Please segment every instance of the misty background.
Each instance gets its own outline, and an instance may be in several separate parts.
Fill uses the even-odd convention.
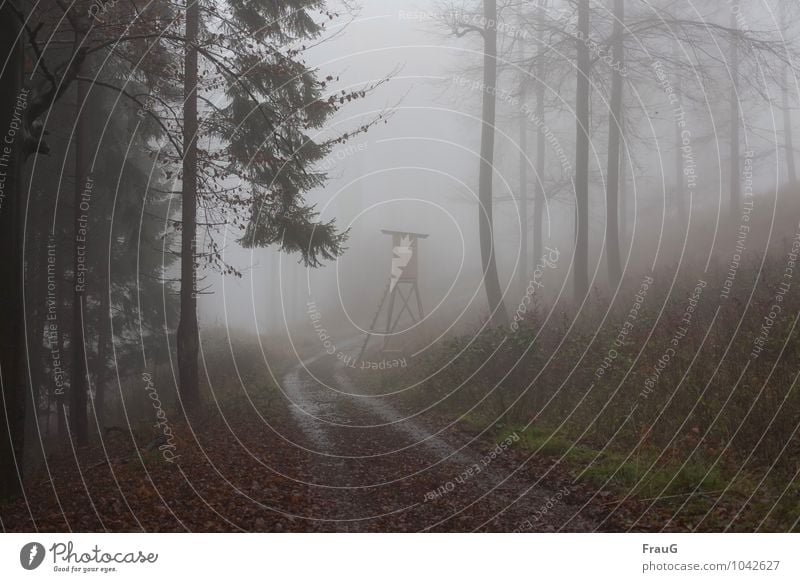
[[[390,273],[392,248],[382,229],[430,233],[420,248],[421,290],[427,313],[426,332],[464,331],[487,315],[481,280],[477,227],[477,186],[483,89],[480,70],[482,48],[478,38],[453,38],[442,21],[452,7],[441,2],[363,1],[354,16],[328,30],[332,38],[309,52],[309,64],[339,79],[343,87],[360,87],[392,74],[390,82],[336,115],[335,124],[365,119],[390,107],[392,118],[333,151],[322,167],[330,172],[328,183],[308,196],[326,218],[351,231],[346,253],[337,261],[315,270],[302,267],[295,257],[266,249],[242,250],[233,239],[226,242],[225,258],[242,269],[243,279],[206,272],[208,292],[198,303],[203,322],[262,334],[287,333],[301,337],[313,332],[306,305],[311,300],[321,307],[326,324],[345,340],[368,328]],[[680,260],[687,224],[677,224],[673,181],[675,117],[654,66],[650,78],[637,78],[625,105],[636,112],[635,127],[623,144],[624,210],[622,252],[629,273]],[[498,122],[494,173],[495,243],[507,309],[514,311],[529,281],[520,281],[519,125],[520,111],[517,54],[507,48],[498,85]],[[729,113],[714,92],[706,93],[698,74],[697,83],[683,90],[693,98],[682,102],[690,129],[698,185],[691,191],[690,214],[693,225],[717,228],[726,220],[729,125]],[[547,109],[548,175],[541,178],[556,194],[547,198],[542,231],[546,244],[562,252],[558,278],[552,276],[540,297],[566,299],[574,233],[574,198],[570,171],[574,172],[574,115],[569,96],[563,93]],[[743,102],[744,145],[758,151],[752,174],[752,189],[762,197],[775,197],[784,176],[780,110],[776,107],[750,107]],[[591,280],[594,287],[609,289],[603,259],[606,134],[600,128],[591,135]],[[755,29],[779,29],[776,13],[765,10],[748,12],[748,23]],[[600,124],[608,114],[608,98],[596,91],[606,89],[597,83],[593,98],[592,124]],[[560,93],[570,72],[548,77],[549,99]],[[537,126],[530,122],[529,179],[535,183],[534,148]],[[696,15],[713,15],[726,9],[709,5],[696,9]],[[506,45],[521,33],[511,23],[504,29]],[[717,58],[725,59],[724,40],[716,40]],[[720,253],[719,245],[703,249],[703,255]],[[529,256],[528,274],[540,258]],[[777,101],[778,89],[766,89]],[[567,5],[550,8],[555,14]]]

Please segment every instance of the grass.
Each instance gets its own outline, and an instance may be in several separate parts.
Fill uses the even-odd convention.
[[[684,461],[667,458],[654,449],[636,451],[630,456],[614,450],[596,448],[585,444],[576,444],[567,434],[542,427],[496,426],[492,437],[500,441],[515,433],[521,438],[513,445],[527,452],[556,459],[580,483],[615,494],[619,499],[626,498],[650,503],[656,501],[657,507],[672,512],[681,507],[681,514],[691,516],[704,516],[725,491],[724,500],[733,508],[726,511],[724,503],[713,507],[720,520],[717,526],[727,527],[733,514],[742,510],[736,521],[734,529],[738,531],[799,531],[800,483],[766,483],[766,487],[758,487],[762,476],[751,472],[735,471],[703,458],[690,458]],[[472,427],[486,426],[474,417],[468,416],[462,420]]]
[[[550,457],[558,457],[571,471],[578,480],[598,487],[607,486],[638,498],[686,494],[696,491],[700,493],[724,489],[730,481],[719,467],[708,468],[709,463],[691,460],[685,463],[660,459],[658,451],[653,450],[639,451],[630,456],[611,450],[599,450],[589,446],[576,444],[565,435],[542,428],[529,428],[523,431],[521,427],[515,431],[514,427],[502,429],[502,438],[514,432],[521,436],[517,445],[525,450]]]
[[[467,418],[477,427],[493,426],[501,434],[517,429],[523,440],[516,445],[562,461],[582,482],[637,499],[654,499],[686,509],[727,505],[737,528],[746,512],[752,529],[779,531],[797,529],[800,519],[799,440],[795,436],[800,410],[800,389],[796,380],[800,329],[793,314],[800,312],[800,293],[795,289],[781,297],[782,308],[773,321],[769,338],[757,353],[754,348],[766,315],[774,311],[778,283],[784,279],[788,246],[769,251],[762,266],[759,255],[743,258],[731,295],[721,300],[729,257],[724,256],[706,271],[691,262],[683,264],[673,286],[674,269],[661,268],[652,275],[660,284],[652,286],[633,323],[630,317],[632,299],[640,289],[640,277],[631,275],[614,298],[593,293],[580,313],[567,302],[531,313],[514,333],[491,329],[446,339],[425,353],[397,384],[420,386],[403,394],[417,408],[435,405],[438,413],[451,418]],[[701,294],[697,291],[700,280],[706,282]],[[535,428],[519,432],[531,422]]]

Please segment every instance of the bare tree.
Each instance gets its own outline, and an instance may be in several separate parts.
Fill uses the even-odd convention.
[[[528,94],[528,81],[527,74],[523,72],[520,76],[519,84],[520,100],[522,107],[520,107],[518,119],[519,125],[519,189],[518,193],[521,228],[520,249],[520,264],[519,275],[520,295],[524,295],[528,280],[529,243],[528,190],[528,126],[526,117],[524,113]],[[520,62],[524,62],[524,48],[521,42],[518,47]]]
[[[740,175],[740,132],[739,81],[740,70],[739,55],[739,39],[737,34],[730,34],[730,70],[731,82],[729,103],[730,111],[730,210],[732,217],[740,211],[741,198]],[[735,11],[731,10],[731,30],[738,31],[738,24]]]
[[[496,263],[496,248],[494,243],[493,196],[493,186],[497,100],[496,89],[498,78],[498,11],[497,0],[482,0],[483,11],[482,18],[465,18],[465,11],[456,9],[452,4],[446,11],[448,15],[446,22],[455,36],[462,37],[469,33],[478,33],[483,39],[483,73],[481,146],[480,147],[478,211],[480,248],[481,252],[482,276],[490,312],[489,320],[492,326],[508,326],[508,317],[504,304]]]
[[[505,308],[496,265],[496,251],[493,232],[493,185],[496,118],[496,92],[487,90],[483,92],[481,145],[481,155],[479,177],[479,233],[484,284],[490,311],[490,323],[495,326],[508,326],[508,318]],[[484,40],[484,88],[495,88],[497,83],[497,27],[498,17],[496,0],[484,0],[483,4],[485,20],[482,33]]]
[[[576,39],[577,56],[576,107],[576,145],[575,192],[576,202],[575,225],[575,250],[573,262],[573,279],[575,299],[580,302],[588,293],[589,195],[590,98],[590,85],[591,63],[588,42],[590,31],[590,15],[589,0],[578,0],[578,35]]]
[[[685,177],[683,171],[682,144],[682,130],[679,124],[675,122],[674,126],[675,154],[674,165],[675,174],[674,181],[673,202],[677,209],[681,225],[686,224],[687,214],[687,208],[684,184]],[[677,106],[682,108],[683,97],[682,84],[682,76],[679,74],[674,76],[674,87]],[[674,61],[678,62],[678,47],[677,42],[673,42],[673,53]]]
[[[623,118],[623,81],[622,68],[624,64],[624,0],[613,0],[614,22],[612,36],[612,57],[614,61],[612,69],[612,83],[609,122],[607,182],[606,197],[606,251],[609,282],[613,285],[617,285],[622,277],[619,234],[619,214],[618,199],[620,187],[620,152]]]
[[[794,76],[789,74],[789,68],[788,64],[784,63],[783,68],[783,82],[781,87],[784,136],[784,153],[786,161],[787,171],[787,179],[792,184],[797,183],[797,176],[793,143],[792,115],[791,112],[792,108],[789,94],[790,80]],[[782,1],[780,15],[782,26],[782,35],[785,42],[788,34],[787,25],[789,21],[788,9],[786,1]]]
[[[540,129],[537,133],[536,158],[536,167],[537,179],[534,204],[533,233],[534,238],[533,251],[535,260],[539,260],[543,253],[543,220],[546,197],[544,185],[547,153],[545,132]],[[535,77],[537,81],[536,106],[535,113],[539,122],[544,124],[546,115],[545,108],[545,97],[547,90],[547,85],[545,81],[545,54],[547,50],[546,44],[540,40],[537,45],[535,69]],[[544,31],[545,14],[547,6],[547,0],[538,0],[536,19],[538,30]]]

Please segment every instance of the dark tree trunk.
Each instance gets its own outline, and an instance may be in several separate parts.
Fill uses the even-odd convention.
[[[627,253],[629,248],[628,245],[628,210],[627,187],[627,178],[625,158],[623,156],[621,159],[619,174],[619,227],[621,244]],[[623,128],[623,136],[624,134],[624,126]]]
[[[536,170],[537,176],[534,206],[534,237],[533,246],[534,260],[538,261],[543,255],[543,232],[544,226],[543,222],[545,203],[545,193],[544,186],[546,162],[546,138],[544,129],[545,111],[545,95],[548,87],[544,81],[545,70],[544,55],[546,48],[543,42],[539,42],[537,49],[536,77],[537,81],[536,112],[537,123],[542,124],[537,133],[536,160]],[[546,0],[539,0],[539,24],[540,30],[544,28]]]
[[[490,309],[490,321],[492,326],[506,326],[508,322],[496,265],[496,251],[493,234],[493,177],[496,110],[496,98],[494,89],[497,81],[497,26],[484,26],[484,85],[482,115],[481,157],[479,177],[479,233],[484,284]],[[497,9],[496,0],[484,0],[484,16],[487,23],[497,23]]]
[[[106,386],[109,376],[107,366],[112,331],[110,307],[111,283],[111,237],[112,230],[110,226],[107,230],[103,229],[99,236],[100,242],[96,251],[99,261],[100,267],[97,272],[95,289],[99,300],[98,313],[96,319],[98,328],[97,335],[96,368],[94,386],[94,397],[93,401],[94,421],[102,436],[105,423],[105,408]]]
[[[27,344],[28,364],[28,377],[30,384],[30,389],[27,393],[26,422],[25,442],[39,442],[39,436],[42,432],[41,417],[44,412],[45,431],[50,419],[49,397],[47,377],[44,371],[48,369],[49,351],[44,348],[50,343],[47,328],[48,293],[47,266],[47,245],[41,246],[43,237],[41,231],[44,215],[25,216],[27,220],[37,225],[36,240],[31,246],[31,229],[25,243],[25,256],[36,258],[26,262],[26,297],[28,320],[25,340]],[[26,449],[26,460],[38,457],[42,451],[38,446],[35,451],[29,445]],[[40,410],[43,401],[46,407],[44,411]]]
[[[62,388],[56,392],[56,399],[57,431],[60,445],[62,445],[67,442],[68,437],[66,405],[66,395],[62,384]],[[59,357],[63,359],[64,351],[64,334],[59,326],[57,342]],[[61,315],[63,310],[59,308],[59,313],[58,322],[64,321]]]
[[[21,237],[23,231],[21,221],[21,167],[26,156],[22,155],[22,132],[18,131],[13,144],[6,144],[4,139],[14,119],[15,109],[19,114],[18,101],[22,87],[23,65],[23,52],[19,43],[21,27],[9,0],[0,5],[0,53],[6,61],[0,69],[0,138],[0,155],[3,161],[0,165],[0,193],[0,246],[3,250],[3,259],[0,263],[0,285],[2,289],[2,304],[0,308],[0,379],[2,383],[2,413],[0,417],[0,500],[16,497],[21,491],[25,401],[25,368],[23,360],[23,269]]]
[[[797,177],[794,153],[791,107],[790,102],[788,89],[786,85],[789,81],[789,74],[784,70],[784,87],[782,90],[782,100],[784,133],[784,145],[787,168],[787,179],[792,184],[797,183]]]
[[[104,427],[106,384],[108,380],[107,364],[108,360],[108,351],[110,339],[110,313],[109,309],[110,277],[101,277],[106,286],[100,288],[100,304],[98,322],[97,372],[95,378],[95,387],[94,408],[97,424],[102,433]],[[108,274],[107,265],[102,272]]]
[[[574,292],[576,301],[581,302],[588,293],[588,249],[589,187],[589,117],[590,95],[589,73],[591,64],[588,44],[579,38],[576,40],[577,52],[576,115],[576,162],[575,179],[576,201],[576,226],[574,268]],[[588,39],[590,23],[589,0],[580,0],[578,7],[578,30],[583,39]]]
[[[28,343],[29,363],[29,375],[33,400],[38,416],[38,408],[42,400],[43,389],[47,384],[44,371],[48,368],[48,352],[45,348],[48,337],[46,330],[47,323],[47,246],[42,249],[35,247],[37,274],[32,274],[29,269],[28,281],[33,281],[33,288],[29,290],[26,301],[29,307],[25,310],[29,314],[30,322],[28,334],[30,339]],[[38,232],[37,237],[42,236]]]
[[[681,229],[687,226],[687,203],[684,186],[682,147],[682,130],[679,124],[675,123],[675,198],[674,203],[677,208]],[[682,108],[682,90],[680,77],[678,76],[675,81],[675,90],[678,106]]]
[[[612,55],[614,63],[612,78],[609,127],[608,156],[606,204],[606,247],[609,282],[612,286],[616,286],[621,279],[622,275],[619,234],[619,207],[618,203],[619,189],[620,152],[623,118],[623,78],[621,69],[624,65],[624,39],[623,35],[624,9],[624,0],[614,0],[614,18]]]
[[[519,117],[519,207],[521,227],[520,247],[519,290],[520,296],[525,295],[528,282],[529,243],[528,190],[528,131],[527,120],[525,115],[527,98],[527,88],[528,80],[525,73],[521,73],[520,83],[520,109],[521,113]],[[523,61],[524,53],[520,47],[520,61]]]
[[[186,46],[184,68],[184,88],[183,151],[181,262],[180,319],[177,331],[177,353],[179,373],[179,397],[185,410],[192,411],[199,403],[198,366],[199,338],[196,292],[196,219],[197,197],[197,145],[198,117],[197,98],[198,62],[197,41],[199,25],[199,11],[197,1],[193,1],[186,9]]]
[[[73,290],[72,321],[70,339],[72,357],[69,412],[71,433],[79,447],[88,443],[87,400],[87,373],[84,322],[87,256],[86,232],[90,201],[83,198],[91,195],[87,158],[88,142],[87,104],[88,82],[79,80],[77,86],[75,147],[74,224]],[[82,74],[82,66],[79,66],[78,75]],[[78,37],[76,33],[76,51]]]
[[[674,110],[675,118],[675,147],[674,170],[674,189],[672,198],[670,202],[672,208],[677,212],[680,222],[681,228],[687,227],[686,215],[687,205],[685,189],[685,179],[683,174],[682,133],[682,128],[677,116],[684,114],[683,108],[682,87],[682,81],[681,76],[678,72],[673,79],[676,104]],[[675,63],[680,62],[680,53],[678,43],[673,43],[672,52],[672,57]]]
[[[292,264],[288,267],[291,269],[291,273],[289,277],[289,288],[290,288],[288,305],[289,315],[287,319],[289,325],[294,325],[297,321],[299,317],[299,310],[301,295],[306,295],[305,291],[301,290],[300,279],[299,266],[295,264]]]
[[[731,85],[730,98],[731,130],[730,153],[730,186],[731,190],[730,207],[731,214],[734,218],[740,213],[741,199],[740,176],[740,114],[738,88],[739,64],[738,38],[734,35],[731,39]],[[731,13],[731,29],[738,32],[738,25],[735,12]]]
[[[795,184],[797,181],[797,177],[793,144],[793,136],[791,106],[789,91],[789,86],[790,80],[794,77],[789,75],[788,67],[784,64],[783,71],[782,104],[784,133],[784,146],[787,169],[787,178],[790,184]],[[787,5],[784,1],[781,5],[781,19],[784,39],[787,34],[788,17]]]
[[[267,294],[266,292],[267,304],[266,316],[265,318],[266,334],[276,333],[281,326],[282,322],[278,309],[281,304],[280,288],[279,283],[281,279],[279,268],[279,263],[277,258],[271,249],[266,249],[266,255],[269,266],[268,271],[269,278],[266,284]]]

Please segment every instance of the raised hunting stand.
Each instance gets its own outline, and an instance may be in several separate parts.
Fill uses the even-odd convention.
[[[400,231],[382,230],[382,233],[391,236],[393,248],[392,257],[392,265],[390,277],[359,354],[359,362],[363,357],[371,338],[375,335],[383,335],[384,340],[382,354],[401,351],[390,349],[390,342],[403,314],[407,312],[414,324],[421,322],[424,317],[418,283],[418,260],[419,252],[418,241],[427,238],[427,234]],[[376,326],[388,298],[388,306],[386,310],[385,326],[383,330],[378,330]],[[402,304],[395,316],[395,307],[398,299]],[[414,297],[415,309],[412,305],[412,294]]]

